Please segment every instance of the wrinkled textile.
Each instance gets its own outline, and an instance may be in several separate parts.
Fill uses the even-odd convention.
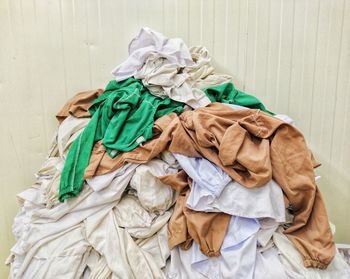
[[[210,279],[222,278],[253,279],[257,246],[257,240],[256,235],[260,225],[254,219],[250,219],[238,217],[232,217],[221,249],[221,256],[216,258],[208,258],[200,252],[195,242],[191,248],[192,250],[192,267],[198,272]]]
[[[247,104],[248,107],[261,109],[268,112],[258,99],[252,96],[235,89],[231,83],[221,86],[224,83],[231,81],[231,77],[227,75],[223,75],[214,73],[214,69],[210,64],[211,59],[207,49],[202,46],[193,47],[188,49],[182,40],[178,39],[169,39],[149,28],[142,28],[138,36],[132,40],[129,46],[129,56],[127,60],[113,70],[112,73],[118,81],[124,80],[132,76],[138,79],[142,79],[143,84],[148,88],[153,95],[163,98],[168,97],[179,102],[185,103],[193,108],[203,107],[215,101],[226,102],[241,104]],[[215,86],[211,88],[203,90],[202,89],[209,86]]]
[[[179,102],[185,103],[193,108],[202,107],[208,105],[210,101],[203,91],[192,87],[189,81],[189,75],[179,67],[173,64],[168,64],[167,61],[158,57],[150,57],[142,69],[135,76],[136,78],[141,79],[143,83],[150,91],[154,95],[164,98],[168,97]]]
[[[179,154],[174,154],[184,171],[193,179],[191,191],[187,201],[186,206],[191,209],[196,211],[215,212],[223,212],[231,215],[249,218],[271,218],[279,222],[285,222],[285,210],[282,189],[272,180],[263,186],[255,188],[247,188],[232,180],[223,170],[204,158],[198,157],[189,157]]]
[[[95,99],[99,97],[103,92],[102,88],[96,90],[92,90],[78,93],[71,98],[67,102],[56,115],[57,120],[58,120],[60,124],[66,118],[70,115],[71,115],[77,118],[91,117],[89,110],[88,110],[91,105]]]
[[[21,264],[17,266],[18,262],[14,262],[11,267],[11,278],[69,278],[73,279],[78,278],[82,275],[85,268],[90,249],[89,245],[84,238],[83,225],[79,225],[73,226],[62,232],[48,236],[38,241],[28,253],[24,256]]]
[[[74,197],[80,193],[83,184],[84,178],[83,179],[85,169],[88,165],[92,148],[96,141],[102,140],[108,151],[111,156],[115,156],[119,151],[129,151],[148,139],[152,138],[152,129],[154,120],[162,116],[171,112],[181,112],[183,109],[182,105],[169,99],[163,100],[150,94],[146,88],[137,80],[131,78],[120,83],[112,81],[108,85],[104,93],[98,98],[94,102],[89,110],[93,117],[83,131],[77,138],[72,145],[69,151],[61,176],[59,200],[63,201],[66,199]]]
[[[165,224],[158,232],[151,237],[150,237],[146,239],[137,239],[135,242],[140,248],[148,253],[152,256],[155,262],[159,268],[164,268],[166,265],[167,259],[169,258],[170,254],[170,250],[168,244],[167,228],[167,224]]]
[[[288,239],[282,232],[284,230],[280,229],[273,234],[273,240],[278,250],[281,255],[280,258],[284,268],[289,277],[292,278],[303,279],[301,278],[310,279],[343,279],[350,278],[350,267],[344,260],[337,250],[333,260],[326,269],[322,270],[315,268],[305,268],[303,265],[303,260],[293,244]]]
[[[193,64],[192,59],[188,49],[184,42],[180,39],[176,38],[172,39],[167,38],[161,34],[147,27],[142,27],[137,37],[130,42],[128,50],[129,56],[127,60],[113,70],[112,73],[118,81],[124,80],[135,75],[138,70],[142,67],[148,57],[152,54],[157,55],[166,59],[171,63],[177,64],[182,67]]]
[[[135,189],[139,201],[143,208],[150,212],[156,212],[163,213],[167,210],[174,204],[175,198],[175,191],[169,186],[162,183],[158,177],[163,176],[169,174],[175,173],[179,170],[172,168],[162,160],[154,159],[149,162],[145,164],[139,166],[136,170],[130,182],[131,188]]]
[[[154,260],[153,257],[139,247],[125,230],[119,227],[113,210],[111,210],[107,213],[99,212],[89,217],[84,221],[86,228],[86,234],[87,240],[93,247],[98,252],[105,257],[108,266],[116,278],[148,278],[152,279],[159,278],[165,278],[163,273]]]
[[[135,75],[136,78],[142,79],[143,84],[148,88],[153,95],[163,98],[169,97],[174,100],[185,103],[193,108],[203,107],[212,102],[201,89],[205,87],[221,84],[230,81],[231,77],[227,75],[223,75],[214,73],[214,69],[210,64],[210,55],[205,47],[200,46],[198,47],[192,47],[190,50],[193,61],[193,65],[182,67],[178,64],[170,63],[165,59],[156,55],[150,55],[145,64]]]
[[[187,208],[186,203],[190,190],[189,180],[187,174],[183,171],[180,172],[160,177],[160,180],[165,184],[169,185],[175,189],[179,194],[177,198],[175,208],[168,225],[168,241],[170,249],[174,248],[175,246],[180,245],[183,249],[187,249],[191,246],[192,239],[199,244],[202,253],[210,257],[216,256],[220,255],[220,250],[230,220],[230,216],[222,212],[217,213],[197,212]]]
[[[264,251],[257,251],[255,262],[254,279],[298,279],[295,277],[289,277],[286,272],[279,258],[278,251],[274,246]]]
[[[58,143],[58,147],[59,155],[62,159],[66,159],[69,150],[71,146],[76,139],[88,124],[90,120],[89,118],[77,118],[73,116],[68,116],[60,125],[58,128],[57,137]]]
[[[87,259],[87,262],[86,267],[83,274],[82,279],[112,279],[112,273],[108,266],[104,257],[99,254],[96,250],[92,249],[91,250],[89,256]]]
[[[204,89],[205,93],[212,102],[217,102],[238,105],[253,109],[259,109],[270,114],[274,114],[266,109],[264,105],[254,96],[245,93],[236,89],[232,83],[226,83]]]
[[[132,237],[145,239],[150,237],[156,233],[162,227],[167,223],[171,215],[171,211],[164,212],[163,214],[158,214],[150,212],[143,208],[136,196],[130,194],[126,194],[121,200],[118,204],[115,209],[115,217],[117,221],[119,226],[124,228]]]
[[[120,167],[125,161],[139,163],[147,162],[166,149],[172,152],[192,157],[204,157],[219,166],[232,178],[237,182],[247,187],[258,187],[267,183],[273,178],[281,187],[289,204],[289,208],[294,215],[294,221],[285,233],[303,256],[305,266],[310,267],[326,268],[334,256],[335,248],[323,199],[315,183],[314,167],[314,161],[302,135],[296,128],[259,110],[235,110],[219,103],[213,103],[207,107],[182,113],[179,117],[174,114],[164,116],[155,123],[154,132],[158,136],[132,152],[124,153],[111,161],[103,155],[103,149],[96,145],[95,154],[85,175],[89,176],[99,173],[99,167],[102,173]]]
[[[189,105],[195,108],[208,105],[210,101],[204,93],[200,90],[192,89],[191,83],[187,81],[191,76],[183,69],[194,64],[189,50],[183,41],[177,38],[173,39],[169,39],[147,27],[146,27],[141,29],[137,37],[133,39],[129,46],[129,55],[128,59],[112,71],[112,73],[118,82],[132,76],[138,79],[142,79],[143,84],[148,88],[153,95],[163,98],[168,97],[172,99]],[[191,68],[192,72],[198,67]],[[205,69],[203,64],[203,70]]]
[[[130,167],[121,171],[121,173],[116,172],[112,181],[105,189],[95,192],[89,187],[85,187],[81,194],[75,199],[60,203],[52,208],[47,208],[41,202],[41,193],[40,189],[32,187],[18,194],[18,198],[22,204],[20,210],[15,219],[13,230],[17,243],[12,247],[11,251],[15,256],[13,265],[16,270],[23,264],[24,256],[30,253],[38,244],[43,239],[49,238],[53,235],[58,234],[80,223],[88,217],[98,212],[102,214],[111,210],[120,199],[128,184],[132,176],[137,165],[130,165]]]

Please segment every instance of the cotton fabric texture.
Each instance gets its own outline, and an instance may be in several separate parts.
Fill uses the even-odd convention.
[[[127,80],[119,83],[111,81],[102,95],[95,100],[89,110],[93,117],[83,131],[74,142],[69,152],[61,175],[59,200],[63,201],[66,199],[74,197],[80,193],[84,180],[84,172],[89,162],[91,151],[95,142],[101,139],[110,156],[114,156],[122,151],[129,151],[148,139],[152,138],[152,129],[154,120],[162,116],[171,112],[182,112],[183,108],[181,104],[168,99],[162,99],[151,95],[141,82],[133,78]]]
[[[329,222],[322,197],[316,184],[314,169],[319,166],[291,118],[268,110],[260,100],[235,88],[229,75],[217,73],[212,65],[209,51],[203,46],[188,47],[180,38],[169,38],[145,26],[129,45],[129,57],[112,71],[115,78],[105,88],[81,92],[72,97],[56,115],[59,125],[55,132],[45,160],[35,175],[35,183],[17,195],[20,207],[14,221],[13,231],[16,241],[6,262],[10,267],[10,278],[80,278],[85,279],[144,278],[247,278],[252,279],[349,278],[350,267],[335,248],[333,240],[334,226]]]
[[[114,159],[102,155],[104,151],[95,146],[95,154],[100,154],[92,159],[85,175],[88,176],[109,170],[120,167],[124,162],[145,163],[165,150],[193,157],[205,157],[221,168],[234,180],[247,187],[260,187],[269,182],[272,178],[281,186],[287,202],[295,215],[293,224],[285,232],[304,258],[304,265],[314,267],[325,268],[334,257],[335,247],[330,229],[327,215],[322,197],[315,183],[315,177],[313,169],[315,163],[302,135],[296,128],[276,118],[257,110],[234,110],[220,103],[213,103],[206,107],[182,113],[180,117],[173,114],[168,115],[158,120],[155,124],[154,130],[157,137],[131,152],[124,153]],[[297,194],[302,190],[304,195]],[[322,238],[322,244],[317,240]]]

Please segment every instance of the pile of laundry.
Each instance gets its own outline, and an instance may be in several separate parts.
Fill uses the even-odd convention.
[[[59,124],[45,162],[37,173],[35,184],[17,195],[21,206],[13,225],[16,242],[7,261],[10,266],[10,278],[255,278],[350,278],[349,266],[337,250],[323,200],[315,181],[314,168],[319,166],[306,144],[303,136],[289,117],[271,112],[255,97],[237,90],[231,82],[231,76],[216,73],[211,65],[208,50],[203,47],[188,48],[180,38],[168,38],[148,28],[142,28],[138,36],[130,42],[128,59],[113,70],[114,80],[110,81],[106,88],[78,93],[66,103],[56,116]]]

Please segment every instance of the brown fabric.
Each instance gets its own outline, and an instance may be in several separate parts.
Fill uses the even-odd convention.
[[[96,89],[98,90],[94,90],[86,91],[78,93],[70,99],[68,101],[56,115],[57,120],[58,120],[60,124],[64,119],[70,115],[74,116],[78,118],[89,117],[91,116],[88,110],[89,108],[92,104],[95,99],[103,93],[103,89]]]
[[[177,152],[190,156],[197,157],[201,156],[196,150],[191,139],[187,136],[183,137],[186,133],[181,124],[179,117],[174,113],[166,115],[156,120],[153,130],[154,138],[141,146],[129,152],[123,153],[112,159],[105,151],[105,148],[100,141],[95,144],[92,151],[90,159],[89,166],[86,168],[84,176],[86,179],[105,174],[120,168],[125,162],[140,163],[146,163],[167,149],[172,150],[182,150],[182,152]],[[184,148],[177,148],[181,146]]]
[[[335,255],[335,246],[329,225],[327,214],[321,195],[315,183],[313,165],[317,166],[308,149],[302,134],[294,127],[258,110],[234,110],[222,104],[212,103],[207,107],[185,112],[178,117],[174,114],[167,115],[157,120],[154,127],[155,138],[134,150],[120,155],[113,159],[106,154],[102,145],[95,145],[91,158],[90,164],[85,172],[85,176],[102,175],[118,168],[125,162],[143,163],[150,160],[166,149],[189,156],[203,156],[223,169],[235,180],[247,187],[257,187],[265,184],[273,177],[282,188],[295,217],[293,224],[284,232],[295,245],[303,257],[305,266],[322,268],[327,266]]]
[[[190,248],[192,239],[198,244],[202,253],[209,257],[218,256],[220,255],[220,249],[224,239],[230,220],[231,216],[224,213],[211,213],[194,211],[186,207],[186,202],[190,192],[191,181],[185,172],[183,170],[177,173],[165,176],[159,178],[163,183],[169,185],[179,193],[173,213],[168,224],[168,242],[170,249],[172,249],[179,244],[181,248],[186,250]]]

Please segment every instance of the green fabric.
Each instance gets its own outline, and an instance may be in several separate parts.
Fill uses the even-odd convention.
[[[162,99],[151,94],[143,85],[141,81],[133,78],[130,78],[121,82],[111,81],[107,86],[104,93],[95,100],[89,110],[92,116],[88,124],[72,145],[69,151],[61,176],[60,183],[59,200],[62,202],[66,199],[74,197],[80,193],[84,180],[84,172],[89,163],[91,153],[93,146],[96,141],[101,140],[109,155],[113,157],[122,152],[130,151],[137,147],[140,143],[152,138],[152,131],[155,119],[172,112],[182,113],[184,104],[172,100],[168,98]]]
[[[211,102],[218,102],[232,104],[239,105],[253,109],[259,109],[272,115],[275,113],[268,111],[263,104],[255,97],[251,95],[245,93],[236,89],[232,83],[225,83],[223,84],[211,87],[208,87],[203,90]]]

